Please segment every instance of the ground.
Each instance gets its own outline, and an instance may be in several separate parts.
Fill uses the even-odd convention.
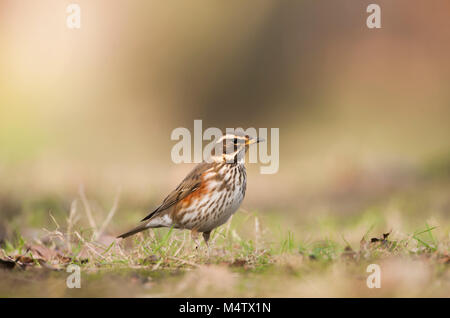
[[[310,206],[298,211],[257,211],[239,210],[229,222],[212,233],[209,255],[204,242],[197,250],[188,232],[174,229],[159,229],[148,231],[122,241],[115,240],[111,233],[107,231],[108,224],[89,226],[84,220],[91,218],[84,210],[92,210],[82,188],[79,198],[73,201],[70,209],[57,218],[49,207],[56,203],[44,200],[28,208],[35,209],[35,219],[27,219],[28,227],[17,230],[4,242],[0,251],[0,297],[22,296],[67,297],[77,296],[150,297],[210,296],[229,297],[311,297],[315,296],[376,297],[446,297],[450,288],[450,246],[449,197],[450,183],[445,179],[427,176],[409,184],[383,193],[378,198],[359,198],[357,206],[342,205],[342,198],[331,196],[326,209]],[[70,274],[65,271],[70,263],[81,267],[81,288],[67,288],[66,281]],[[380,269],[380,288],[369,288],[366,281],[373,272],[367,270],[370,264],[378,264]],[[111,211],[99,218],[118,225],[123,230],[134,224],[132,220],[116,222],[114,214],[117,207],[115,203]],[[333,212],[333,205],[337,212],[345,207],[350,213]],[[137,212],[129,211],[133,219],[138,219]],[[47,213],[40,213],[43,204]],[[38,231],[38,224],[45,228]]]

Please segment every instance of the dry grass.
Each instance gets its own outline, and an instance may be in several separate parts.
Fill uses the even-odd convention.
[[[299,242],[290,231],[285,237],[277,237],[276,230],[261,226],[263,216],[241,212],[231,222],[215,231],[212,238],[211,252],[209,256],[204,245],[197,251],[187,232],[168,229],[160,229],[139,234],[126,242],[104,234],[94,228],[84,229],[76,223],[81,218],[74,202],[63,230],[55,220],[53,229],[47,231],[42,239],[29,242],[20,239],[13,244],[8,243],[0,251],[0,258],[15,263],[15,268],[0,270],[1,281],[0,292],[2,296],[122,296],[241,296],[296,297],[323,296],[327,297],[344,296],[445,296],[450,286],[449,266],[450,262],[448,228],[445,234],[440,227],[427,225],[415,233],[403,233],[398,231],[373,237],[367,232],[355,247],[355,241],[324,239]],[[78,290],[65,288],[65,280],[68,275],[64,270],[68,264],[78,264],[82,269],[82,288]],[[382,289],[367,289],[366,282],[367,275],[366,267],[372,263],[380,264],[382,271]]]
[[[78,197],[73,200],[64,214],[54,211],[47,213],[48,222],[42,231],[36,231],[34,227],[20,227],[24,231],[11,236],[0,248],[0,296],[110,296],[114,297],[133,296],[167,297],[174,296],[199,296],[332,297],[404,297],[448,296],[450,288],[450,225],[447,212],[448,200],[448,182],[433,182],[397,192],[376,203],[372,202],[357,214],[320,212],[315,207],[299,216],[296,210],[291,213],[255,212],[241,209],[230,222],[212,232],[210,254],[203,243],[198,251],[188,232],[172,229],[157,229],[141,233],[126,240],[118,240],[113,236],[135,223],[134,217],[125,219],[121,202],[127,202],[126,198],[120,198],[120,190],[109,204],[111,208],[105,211],[80,188]],[[82,289],[69,289],[66,285],[66,267],[70,264],[80,265],[82,275]],[[381,289],[369,289],[366,284],[368,264],[378,264],[381,268]]]

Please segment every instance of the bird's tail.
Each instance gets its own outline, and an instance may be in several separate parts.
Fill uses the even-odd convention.
[[[151,228],[148,226],[148,222],[146,222],[141,224],[129,231],[125,233],[118,236],[117,238],[123,238],[123,239],[130,236],[142,231],[147,230],[145,229]]]

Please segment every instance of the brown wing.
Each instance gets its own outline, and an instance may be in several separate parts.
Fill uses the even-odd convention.
[[[163,211],[169,208],[183,199],[190,194],[196,191],[200,188],[201,184],[201,177],[204,172],[209,169],[213,165],[210,163],[202,162],[196,166],[172,192],[166,197],[161,205],[143,219],[142,218],[141,222],[149,219]]]

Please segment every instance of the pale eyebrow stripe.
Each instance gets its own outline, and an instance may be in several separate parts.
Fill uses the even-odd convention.
[[[223,136],[217,141],[219,142],[224,140],[225,139],[232,139],[236,138],[242,140],[246,140],[246,138],[241,136],[237,136],[229,134],[227,134]]]

